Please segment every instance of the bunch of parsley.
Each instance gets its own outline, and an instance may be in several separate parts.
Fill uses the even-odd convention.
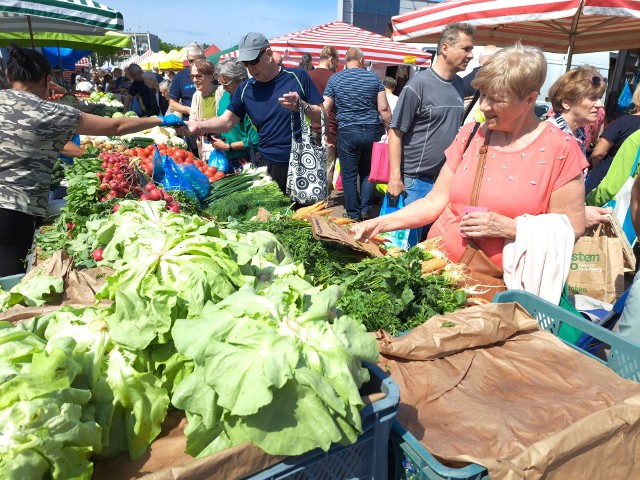
[[[389,255],[377,258],[372,258],[344,266],[339,273],[329,281],[342,287],[343,295],[338,304],[343,313],[363,322],[369,332],[383,329],[393,335],[417,327],[434,315],[447,313],[459,309],[466,299],[465,291],[456,289],[455,285],[444,275],[434,275],[422,276],[421,262],[431,255],[418,248],[413,248],[405,254],[396,257]]]

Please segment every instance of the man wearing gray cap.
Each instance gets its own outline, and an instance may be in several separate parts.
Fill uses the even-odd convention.
[[[300,140],[301,128],[299,115],[291,116],[291,112],[298,112],[300,104],[306,115],[313,120],[319,121],[323,97],[314,85],[307,73],[303,69],[282,67],[276,63],[273,52],[266,37],[260,33],[250,32],[239,41],[239,54],[237,60],[247,68],[252,77],[238,86],[227,109],[221,116],[197,122],[187,122],[192,133],[212,133],[227,132],[247,114],[259,135],[258,163],[266,164],[269,174],[285,193],[292,137],[291,124],[292,116],[294,123],[294,135]]]

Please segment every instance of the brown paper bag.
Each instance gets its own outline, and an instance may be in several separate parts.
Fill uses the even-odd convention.
[[[586,234],[577,241],[572,254],[572,261],[567,283],[570,292],[588,296],[609,303],[613,303],[624,293],[624,265],[623,250],[620,238],[609,237],[600,225],[595,231]]]

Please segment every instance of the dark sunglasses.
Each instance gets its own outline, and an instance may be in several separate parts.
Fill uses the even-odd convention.
[[[264,50],[261,50],[257,57],[253,60],[249,61],[243,61],[242,63],[245,67],[250,66],[254,66],[259,63],[261,57],[266,51],[266,49],[262,49]]]
[[[197,59],[187,59],[188,63],[190,64],[194,63]]]
[[[596,88],[600,87],[600,86],[603,82],[606,86],[607,84],[607,79],[600,76],[594,76],[590,78],[586,78],[583,80],[591,81],[592,85]]]

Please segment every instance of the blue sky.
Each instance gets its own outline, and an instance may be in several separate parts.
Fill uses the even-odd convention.
[[[164,41],[183,46],[191,42],[215,44],[222,50],[237,43],[244,34],[250,31],[258,31],[270,38],[313,26],[337,20],[337,0],[273,0],[269,1],[257,0],[98,0],[104,4],[120,12],[124,15],[125,30],[132,31],[150,32],[157,35]]]

